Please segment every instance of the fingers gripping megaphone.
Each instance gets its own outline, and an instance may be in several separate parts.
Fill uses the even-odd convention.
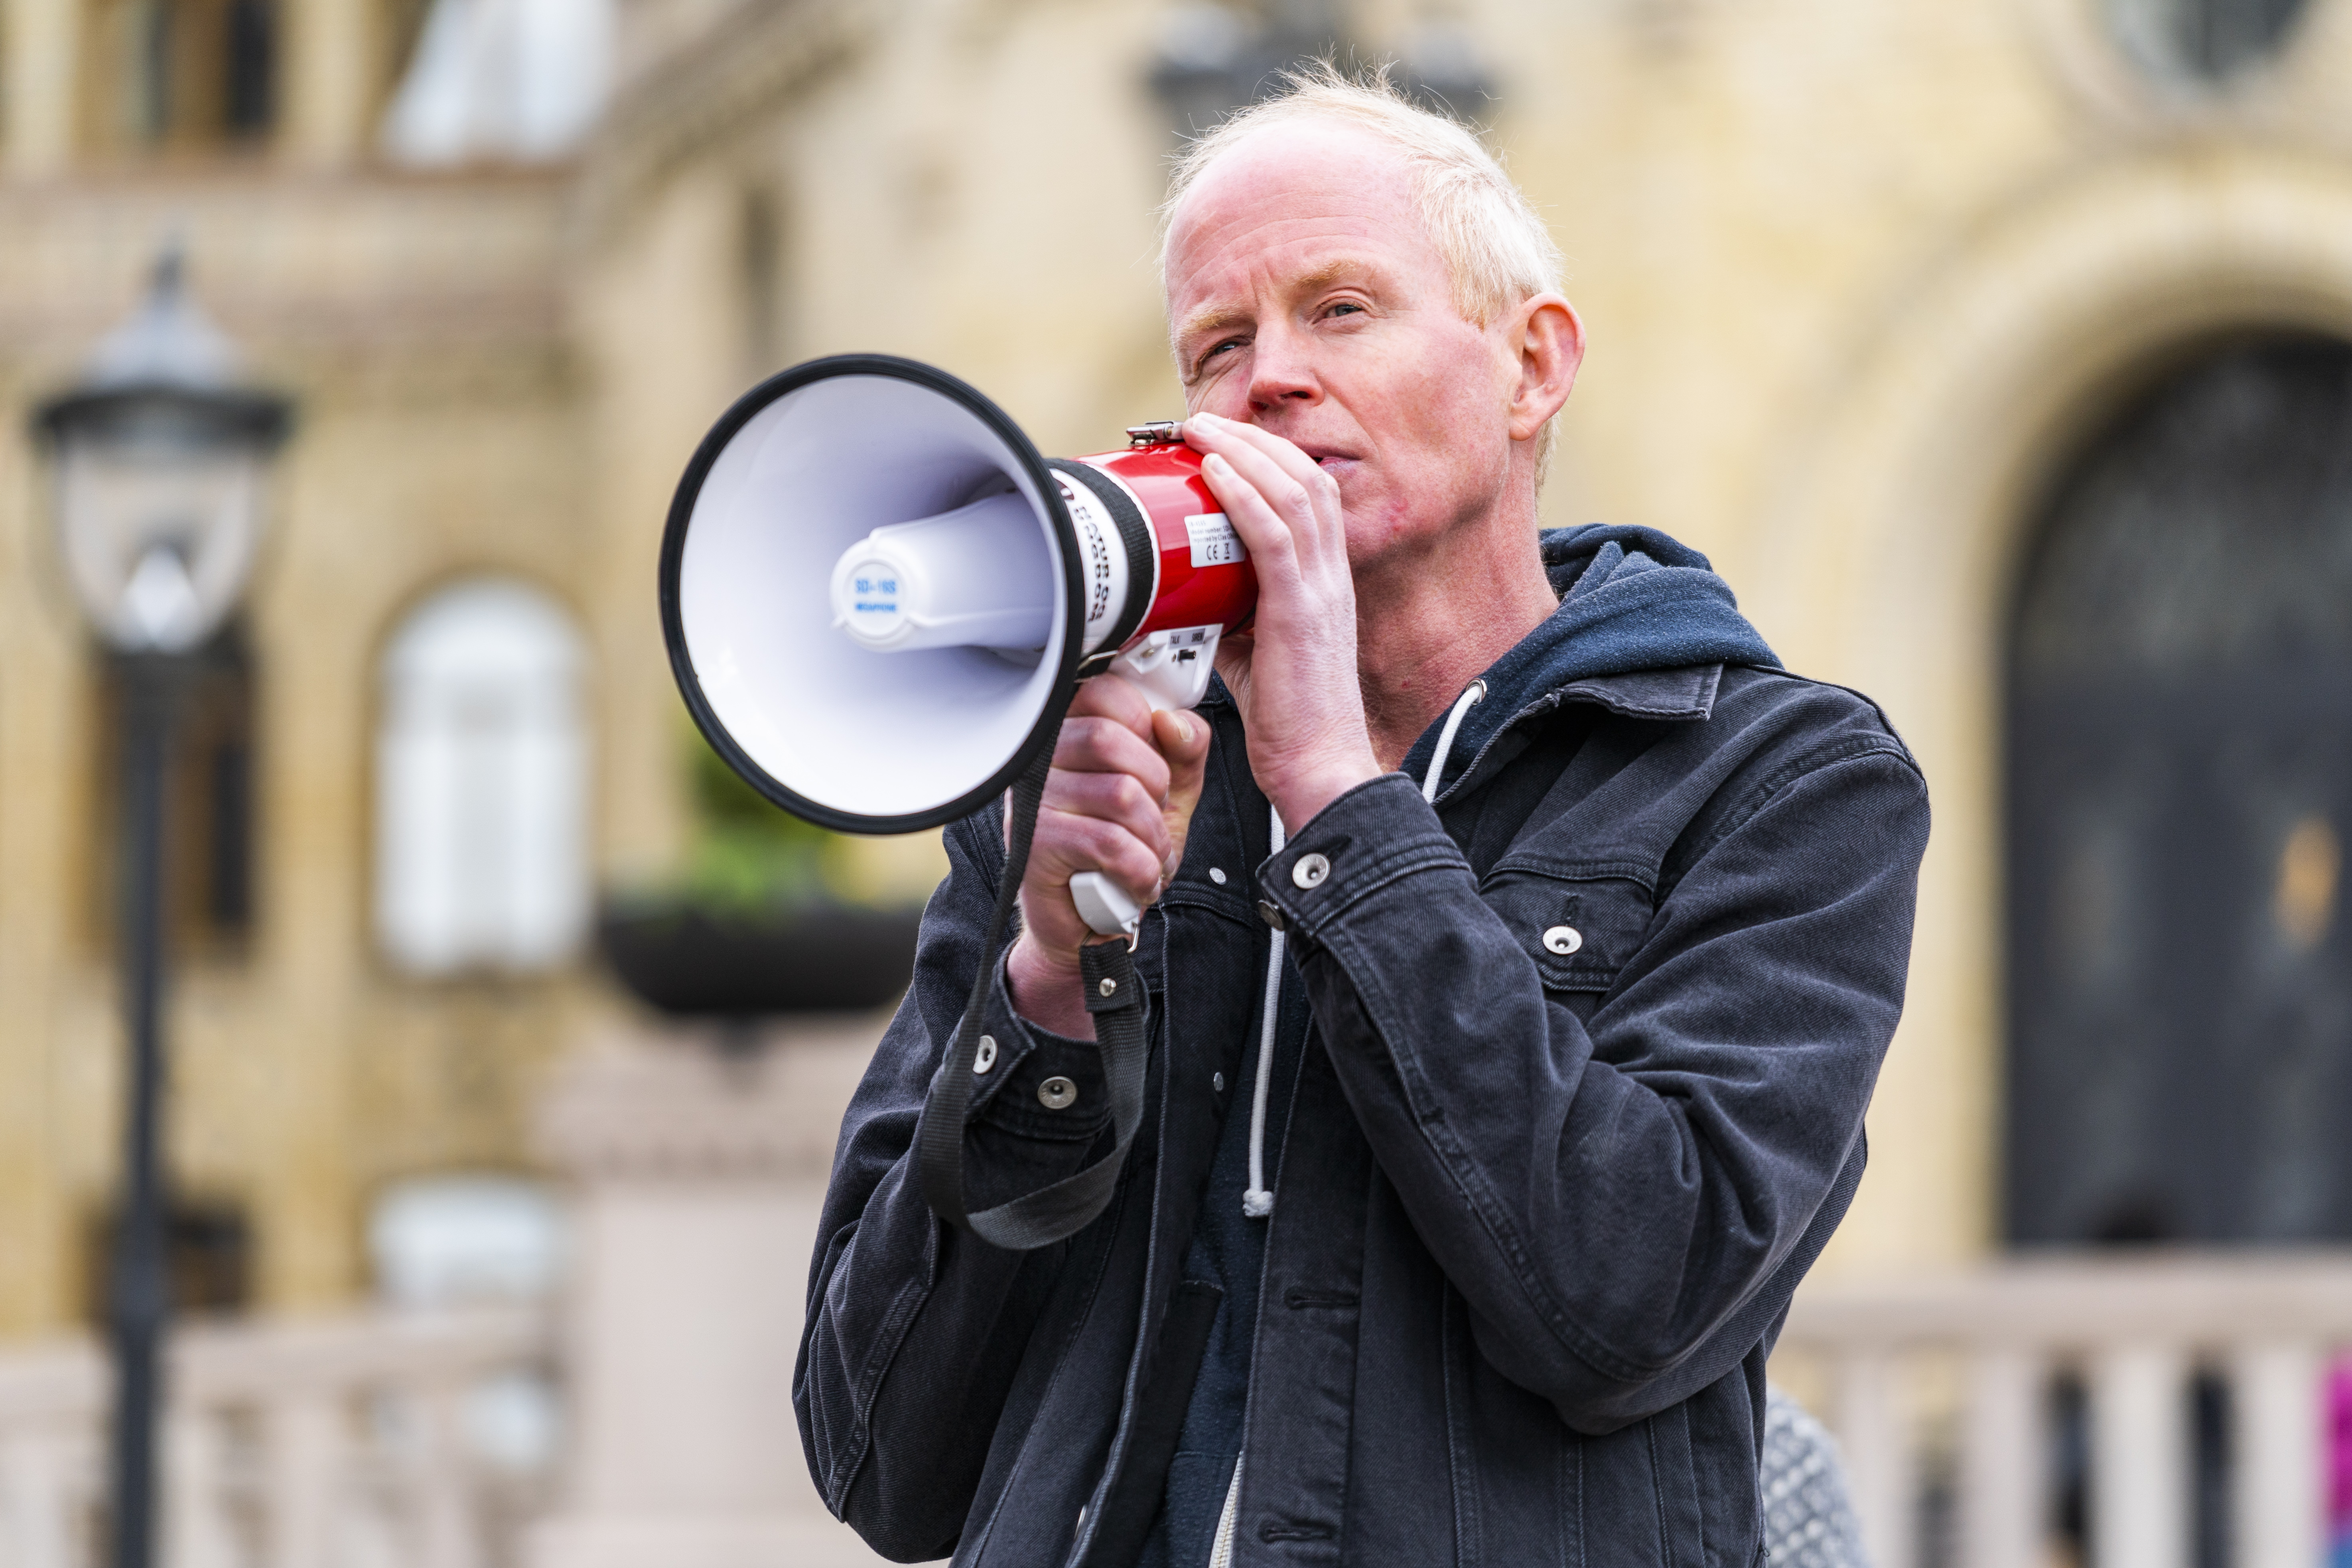
[[[1112,669],[1138,683],[1157,708],[1191,708],[1203,695],[1219,638],[1248,623],[1256,601],[1255,571],[1172,424],[1131,429],[1129,448],[1067,460],[1044,459],[1020,428],[980,392],[937,368],[889,355],[847,355],[809,362],[763,382],[730,408],[694,454],[669,512],[659,566],[662,622],[673,668],[694,720],[719,753],[764,796],[804,819],[838,830],[878,835],[930,827],[968,814],[1030,771],[1051,743],[1078,680]],[[1101,935],[1133,934],[1140,910],[1101,873],[1081,873],[1070,887],[1082,917]]]

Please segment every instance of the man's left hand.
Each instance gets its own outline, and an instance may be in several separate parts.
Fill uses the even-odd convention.
[[[1300,828],[1339,794],[1382,773],[1371,744],[1358,672],[1355,597],[1340,493],[1333,479],[1292,442],[1258,426],[1199,413],[1184,421],[1185,440],[1204,454],[1203,478],[1250,553],[1260,595],[1250,632],[1223,638],[1215,662],[1244,720],[1252,773],[1289,828]]]

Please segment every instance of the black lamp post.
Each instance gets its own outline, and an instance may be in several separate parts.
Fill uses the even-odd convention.
[[[121,679],[123,834],[118,915],[129,1066],[122,1205],[110,1269],[110,1322],[117,1376],[111,1480],[112,1562],[116,1568],[151,1568],[155,1560],[156,1436],[161,1398],[160,1355],[169,1307],[163,1161],[165,780],[178,705],[197,650],[231,616],[243,594],[264,532],[267,470],[291,426],[289,400],[244,383],[236,351],[185,297],[183,258],[175,247],[160,258],[142,308],[99,345],[79,381],[36,411],[33,431],[50,455],[58,550],[84,616],[115,658]]]

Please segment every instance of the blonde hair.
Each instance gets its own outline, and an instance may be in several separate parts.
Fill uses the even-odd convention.
[[[1532,295],[1560,289],[1561,255],[1543,220],[1507,174],[1499,159],[1473,132],[1453,120],[1416,105],[1397,89],[1386,64],[1365,75],[1348,76],[1328,58],[1286,70],[1280,95],[1240,110],[1185,145],[1174,160],[1169,195],[1161,210],[1160,272],[1165,290],[1170,228],[1181,202],[1216,159],[1255,132],[1291,123],[1317,121],[1360,128],[1399,150],[1412,176],[1417,206],[1430,237],[1448,267],[1455,307],[1465,319],[1483,328]]]

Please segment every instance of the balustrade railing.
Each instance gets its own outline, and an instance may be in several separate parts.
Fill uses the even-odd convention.
[[[1818,1282],[1801,1293],[1777,1350],[1772,1371],[1838,1433],[1875,1568],[2043,1568],[2086,1544],[2086,1568],[2198,1568],[2220,1551],[2231,1568],[2319,1568],[2325,1557],[2329,1369],[2352,1343],[2352,1253],[2074,1256],[2004,1263],[1965,1275],[1871,1283]],[[549,1339],[541,1314],[516,1309],[188,1326],[174,1337],[166,1434],[166,1568],[510,1568],[526,1524],[545,1507],[554,1456]],[[108,1373],[96,1343],[72,1341],[0,1352],[0,1568],[93,1568],[101,1540]]]
[[[426,1313],[373,1313],[328,1320],[186,1326],[173,1340],[164,1443],[164,1568],[509,1568],[524,1522],[539,1510],[553,1455],[547,1334],[541,1314],[519,1309]],[[110,1374],[99,1345],[79,1339],[0,1352],[0,1568],[91,1568],[100,1558]]]
[[[1870,1283],[1818,1282],[1801,1290],[1775,1353],[1773,1373],[1837,1432],[1874,1568],[2043,1568],[2082,1547],[2090,1568],[2192,1568],[2218,1558],[2234,1568],[2319,1568],[2326,1559],[2329,1367],[2352,1342],[2352,1253],[2066,1255],[2007,1262],[1963,1276]]]

